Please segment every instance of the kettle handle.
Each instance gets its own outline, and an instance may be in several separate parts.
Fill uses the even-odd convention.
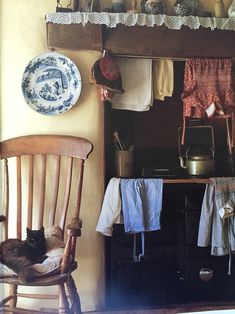
[[[188,149],[186,151],[186,160],[188,160],[188,153],[191,148],[192,147],[188,147]],[[214,151],[211,146],[210,149],[212,153],[212,157],[214,160]]]

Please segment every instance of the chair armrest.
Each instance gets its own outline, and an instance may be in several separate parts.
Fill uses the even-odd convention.
[[[0,222],[2,222],[6,220],[6,217],[4,215],[0,215]]]
[[[78,218],[73,218],[70,224],[66,226],[68,238],[66,244],[63,257],[62,260],[61,267],[60,269],[61,273],[65,273],[69,269],[69,265],[70,265],[72,261],[74,261],[76,245],[76,237],[82,236],[81,235],[82,220]]]
[[[67,230],[67,234],[68,236],[77,237],[81,236],[82,220],[79,218],[73,218],[70,224],[68,224],[66,228]]]

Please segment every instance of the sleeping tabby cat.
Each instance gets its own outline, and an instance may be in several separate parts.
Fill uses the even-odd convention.
[[[41,229],[37,230],[26,229],[27,233],[27,236],[25,241],[17,239],[10,239],[3,241],[0,245],[0,262],[4,264],[10,268],[19,275],[19,277],[22,281],[27,282],[31,281],[35,278],[36,274],[35,270],[33,270],[32,265],[36,263],[40,263],[47,258],[46,254],[46,242],[44,232],[44,227],[41,227]]]

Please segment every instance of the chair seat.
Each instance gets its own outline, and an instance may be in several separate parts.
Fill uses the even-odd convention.
[[[22,281],[16,276],[12,276],[0,277],[0,283],[4,283],[16,285],[29,286],[49,286],[61,284],[67,281],[68,275],[70,275],[77,267],[77,262],[73,262],[70,266],[69,271],[63,274],[60,274],[60,273],[48,276],[42,276],[38,278],[31,282],[27,282],[27,283]]]

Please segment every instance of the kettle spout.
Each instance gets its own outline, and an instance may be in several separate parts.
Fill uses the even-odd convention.
[[[185,161],[183,157],[179,157],[180,165],[182,168],[186,169],[186,165]]]

